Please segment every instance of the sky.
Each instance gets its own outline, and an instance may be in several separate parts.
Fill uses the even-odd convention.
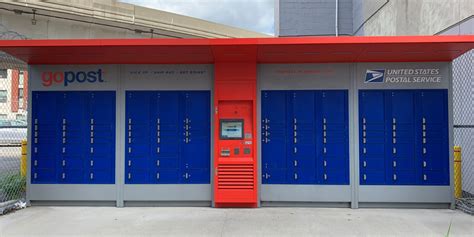
[[[274,34],[274,0],[121,0],[119,1],[161,10],[197,18],[254,31],[272,35]]]

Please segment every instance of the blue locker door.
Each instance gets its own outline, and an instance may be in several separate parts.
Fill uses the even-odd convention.
[[[115,129],[116,105],[115,92],[111,91],[95,91],[87,93],[89,102],[89,117],[86,121],[88,127],[84,130],[86,139],[89,149],[85,152],[88,154],[88,160],[89,168],[85,176],[88,183],[99,184],[111,184],[115,183]]]
[[[61,155],[58,163],[59,177],[59,183],[76,183],[74,184],[84,183],[84,168],[83,164],[85,148],[86,138],[84,134],[86,118],[87,99],[84,92],[58,92],[61,100],[60,128],[60,137],[59,141],[60,145],[60,151]]]
[[[360,184],[365,185],[378,185],[385,184],[385,139],[386,135],[385,130],[385,95],[383,90],[361,90],[359,93],[359,130],[360,178]]]
[[[287,178],[288,183],[303,184],[316,184],[316,156],[315,117],[315,93],[312,91],[290,91],[287,97],[289,111],[289,115],[287,120],[288,146],[287,155],[288,153],[287,165],[288,169]]]
[[[318,93],[321,102],[320,111],[315,112],[322,115],[317,117],[318,139],[318,155],[321,157],[318,163],[318,167],[323,167],[321,170],[323,171],[318,178],[323,184],[349,184],[349,179],[348,130],[348,122],[347,91],[323,91]]]
[[[154,118],[156,118],[151,121],[153,130],[151,138],[152,149],[151,154],[150,167],[152,167],[150,177],[152,183],[161,183],[174,184],[179,183],[180,172],[179,159],[179,148],[181,137],[181,127],[183,123],[181,122],[179,102],[180,96],[180,92],[170,91],[167,92],[161,91],[154,93],[157,102],[156,111]]]
[[[261,127],[262,135],[262,183],[267,184],[286,184],[286,157],[287,153],[286,142],[287,141],[286,136],[287,123],[286,119],[287,115],[286,96],[286,91],[262,91],[262,103],[261,107],[262,119]]]
[[[414,105],[415,101],[414,96],[414,91],[400,90],[394,90],[387,92],[389,95],[389,103],[388,105],[391,110],[391,114],[387,121],[387,125],[390,129],[389,135],[387,141],[387,145],[391,148],[387,150],[387,154],[386,165],[388,167],[386,175],[386,179],[391,181],[392,184],[397,185],[403,185],[416,184],[415,153],[414,125],[415,109]]]
[[[57,162],[57,158],[59,154],[60,145],[59,141],[60,137],[59,113],[60,107],[59,93],[55,92],[40,92],[32,91],[32,130],[31,137],[32,143],[31,147],[32,151],[31,160],[31,183],[57,183],[57,176],[56,172]]]
[[[157,134],[153,131],[151,121],[153,121],[152,115],[153,103],[152,92],[144,91],[128,91],[126,94],[126,106],[125,135],[125,184],[145,184],[149,183],[150,164],[151,143],[152,145],[151,134]]]
[[[207,91],[189,91],[187,92],[182,92],[181,95],[183,108],[182,131],[183,138],[181,142],[181,163],[181,181],[184,183],[202,183],[206,184],[210,183],[210,93]]]
[[[421,90],[417,92],[417,96],[419,103],[416,129],[417,139],[417,153],[421,158],[420,162],[422,169],[420,177],[423,184],[428,185],[449,185],[449,147],[448,124],[447,90]]]

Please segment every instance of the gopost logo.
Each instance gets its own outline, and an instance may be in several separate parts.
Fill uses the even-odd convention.
[[[48,87],[52,86],[54,84],[61,84],[65,87],[71,84],[76,83],[101,83],[105,82],[103,76],[106,72],[101,69],[94,71],[47,71],[42,73],[41,78],[43,86]]]

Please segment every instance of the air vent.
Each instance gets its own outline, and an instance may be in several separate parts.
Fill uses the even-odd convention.
[[[218,167],[218,189],[240,189],[238,190],[247,189],[254,189],[254,175],[253,164],[220,164]]]

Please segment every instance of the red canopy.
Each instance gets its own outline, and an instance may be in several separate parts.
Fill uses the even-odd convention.
[[[215,39],[74,39],[52,40],[0,40],[0,49],[30,64],[188,64],[214,63],[216,61],[255,61],[259,63],[307,63],[394,62],[439,61],[450,61],[469,50],[474,48],[474,36],[417,36],[361,37],[310,37],[288,38],[257,38]]]

